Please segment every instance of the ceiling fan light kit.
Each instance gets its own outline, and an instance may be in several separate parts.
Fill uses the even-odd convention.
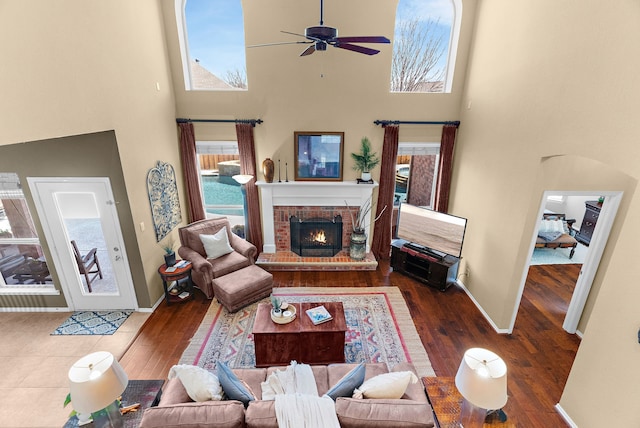
[[[318,51],[326,51],[327,45],[367,55],[374,55],[380,52],[379,50],[352,44],[353,43],[390,43],[389,39],[383,36],[364,36],[338,37],[338,29],[323,25],[323,0],[320,0],[320,25],[306,28],[304,35],[285,31],[283,33],[294,35],[308,39],[304,41],[273,43],[249,46],[247,47],[258,47],[289,44],[311,44],[299,56],[306,56]]]

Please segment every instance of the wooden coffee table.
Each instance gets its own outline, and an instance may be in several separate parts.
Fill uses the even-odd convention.
[[[344,363],[345,359],[344,352],[346,324],[342,302],[324,302],[322,303],[294,303],[297,313],[296,319],[288,324],[278,324],[272,321],[270,314],[272,305],[268,303],[259,303],[254,323],[253,331],[256,359],[256,367],[263,367],[287,365],[293,360],[300,363],[317,364]],[[323,304],[332,316],[332,320],[316,325],[314,325],[304,311]]]

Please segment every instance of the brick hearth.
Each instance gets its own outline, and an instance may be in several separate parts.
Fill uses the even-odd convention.
[[[255,263],[269,271],[300,271],[298,270],[316,271],[375,270],[378,264],[374,256],[369,252],[363,260],[354,260],[350,258],[347,251],[343,250],[333,257],[302,257],[290,251],[279,251],[275,253],[261,253]]]

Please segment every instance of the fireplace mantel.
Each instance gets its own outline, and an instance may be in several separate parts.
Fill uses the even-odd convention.
[[[350,206],[360,206],[372,196],[374,188],[378,186],[377,182],[370,184],[358,184],[354,181],[325,182],[321,181],[296,181],[268,183],[264,181],[257,181],[256,185],[261,189],[261,204],[263,231],[263,253],[276,253],[274,218],[274,206],[323,206],[344,207],[345,203]],[[369,213],[369,217],[366,224],[371,224],[372,209]],[[369,243],[367,243],[367,253],[369,250]]]

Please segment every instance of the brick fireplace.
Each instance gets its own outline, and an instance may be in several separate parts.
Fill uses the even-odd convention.
[[[297,181],[267,183],[259,180],[256,184],[261,192],[261,205],[263,228],[263,252],[267,254],[291,250],[290,245],[290,231],[289,220],[292,215],[302,219],[319,218],[332,218],[337,215],[341,215],[343,222],[342,247],[348,249],[350,236],[352,229],[350,211],[355,213],[359,207],[369,199],[378,183],[368,184],[358,184],[354,181],[343,182]],[[367,242],[367,254],[369,251],[369,242]],[[367,223],[371,225],[371,217]]]

